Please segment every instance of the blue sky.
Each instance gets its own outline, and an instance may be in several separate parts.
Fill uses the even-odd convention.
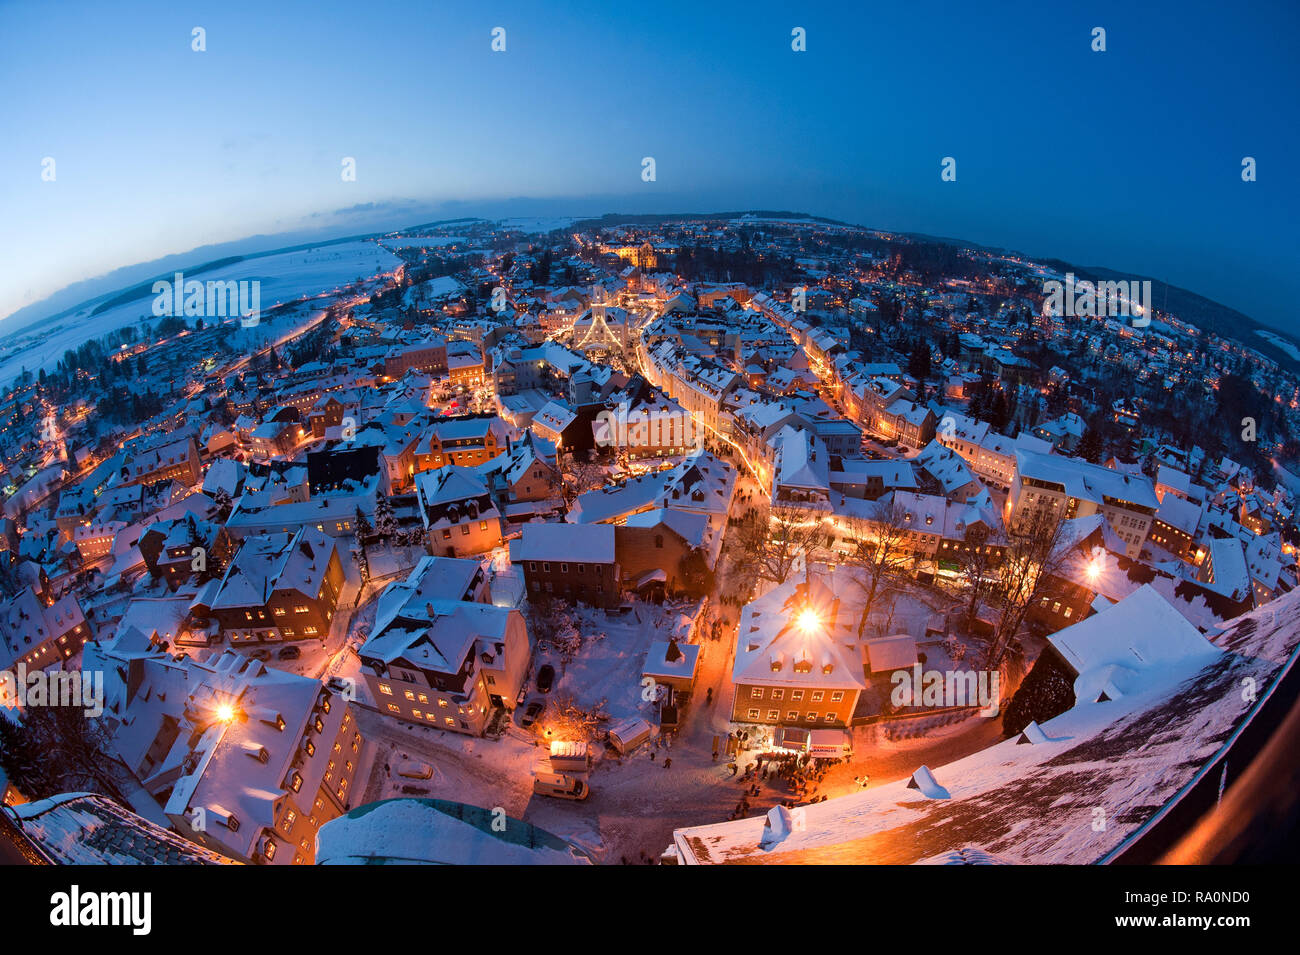
[[[0,3],[0,317],[80,279],[203,245],[305,227],[398,226],[441,201],[472,211],[518,196],[581,205],[580,212],[761,208],[805,211],[881,228],[949,236],[1167,279],[1291,331],[1300,287],[1295,105],[1300,65],[1290,48],[1300,36],[1300,4],[948,3],[776,5],[711,3],[577,4],[238,2],[217,3]],[[1258,182],[1240,181],[1243,156],[1258,159]],[[939,180],[943,156],[957,158],[957,182]],[[357,159],[357,182],[340,181],[343,156]],[[490,31],[505,26],[507,52],[492,53]],[[1089,49],[1094,26],[1107,29],[1107,52]],[[641,182],[643,156],[656,158],[657,182]],[[807,52],[791,51],[790,30],[807,30]],[[194,26],[206,29],[207,52],[190,49]],[[40,180],[45,156],[56,161],[56,181]]]

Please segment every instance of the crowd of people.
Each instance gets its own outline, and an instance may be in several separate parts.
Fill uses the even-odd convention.
[[[790,797],[778,799],[777,804],[791,808],[825,801],[828,797],[818,791],[831,767],[848,759],[816,759],[807,754],[764,752],[758,755],[757,760],[742,770],[737,762],[728,763],[728,769],[745,789],[729,820],[742,818],[750,814],[752,807],[750,798],[762,796],[764,783],[776,784],[779,780],[789,792]],[[865,787],[868,776],[855,777],[855,784]]]

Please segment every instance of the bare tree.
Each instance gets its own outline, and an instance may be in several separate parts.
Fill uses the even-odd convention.
[[[991,598],[997,584],[996,574],[1001,542],[998,535],[982,524],[974,524],[967,528],[964,535],[964,546],[957,551],[957,562],[966,597],[964,624],[968,632],[973,632],[981,605]]]
[[[842,518],[852,548],[844,558],[844,564],[859,570],[858,580],[865,593],[865,599],[858,627],[859,636],[864,634],[868,618],[882,592],[896,586],[913,560],[913,550],[907,539],[911,524],[905,507],[892,498],[877,502],[870,516]]]
[[[823,512],[811,509],[781,507],[760,510],[744,519],[739,526],[736,539],[741,551],[743,564],[754,576],[780,584],[784,583],[798,567],[817,557],[824,550],[826,535]]]
[[[1003,550],[992,595],[992,602],[1000,611],[1001,615],[995,630],[988,657],[989,666],[998,666],[1021,627],[1029,611],[1050,587],[1051,578],[1060,574],[1071,555],[1070,549],[1062,545],[1062,522],[1055,512],[1038,508],[1020,521],[1016,531],[1009,537]]]
[[[609,482],[609,472],[603,464],[592,460],[592,452],[575,452],[570,455],[557,454],[558,463],[561,470],[562,494],[566,506],[571,506],[578,497],[587,492],[603,486]]]

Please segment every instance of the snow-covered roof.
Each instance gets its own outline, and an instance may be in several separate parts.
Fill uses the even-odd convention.
[[[1106,498],[1150,508],[1154,511],[1161,505],[1148,478],[1132,476],[1078,459],[1038,453],[1020,448],[1015,451],[1019,476],[1062,486],[1069,496],[1102,505]]]
[[[835,589],[837,581],[814,576],[808,581],[792,578],[742,608],[732,674],[733,684],[782,685],[818,688],[860,689],[866,686],[861,653],[857,646],[856,617]],[[800,613],[808,607],[816,612],[815,626],[804,626]]]
[[[611,524],[529,523],[523,525],[521,538],[510,541],[510,556],[513,563],[528,560],[563,561],[582,560],[593,563],[612,563],[615,559],[615,530]]]
[[[1089,672],[1111,665],[1124,667],[1137,672],[1159,669],[1187,660],[1207,660],[1221,652],[1149,585],[1144,585],[1128,597],[1105,611],[1049,636],[1048,640],[1081,678]]]
[[[590,864],[590,859],[574,845],[528,823],[511,818],[502,822],[492,810],[446,800],[399,798],[365,804],[323,825],[317,835],[317,864],[355,864],[539,865]]]
[[[167,830],[124,808],[105,796],[91,793],[67,793],[11,807],[21,822],[21,832],[59,865],[149,865],[238,864],[232,860]]]

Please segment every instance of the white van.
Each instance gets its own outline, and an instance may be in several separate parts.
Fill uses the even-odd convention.
[[[535,794],[570,800],[585,800],[590,792],[588,785],[580,779],[560,773],[553,772],[539,767],[534,770],[533,790]]]
[[[650,739],[652,729],[649,723],[639,718],[633,718],[621,722],[611,727],[609,731],[609,741],[620,754],[626,754]]]
[[[586,741],[553,740],[550,745],[550,768],[553,772],[586,774],[590,772],[592,767],[592,760]]]

